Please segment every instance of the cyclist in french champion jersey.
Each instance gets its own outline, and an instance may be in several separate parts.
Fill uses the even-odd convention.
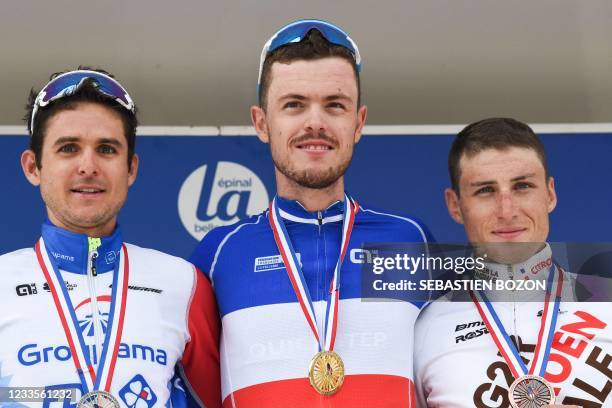
[[[357,45],[344,31],[330,23],[318,20],[300,20],[283,27],[266,42],[261,55],[259,75],[259,105],[251,107],[251,118],[259,139],[269,144],[275,168],[277,193],[266,211],[235,224],[214,229],[204,237],[190,260],[211,278],[222,320],[221,352],[222,400],[225,407],[389,407],[410,406],[414,398],[412,367],[413,327],[421,305],[408,302],[364,302],[361,295],[361,266],[371,256],[360,247],[365,242],[428,242],[423,226],[411,219],[375,210],[346,193],[343,176],[350,162],[355,144],[360,140],[368,109],[361,104],[359,81],[361,58]]]
[[[486,250],[489,256],[484,268],[477,272],[482,279],[542,283],[539,290],[517,291],[474,290],[452,294],[431,304],[419,315],[415,335],[415,377],[419,407],[466,407],[489,408],[561,406],[566,407],[612,407],[612,309],[607,302],[577,302],[575,298],[575,275],[560,267],[548,242],[549,216],[557,204],[554,180],[549,174],[543,144],[529,126],[513,119],[493,118],[470,124],[457,135],[449,155],[449,169],[452,186],[444,192],[451,218],[464,226],[468,240],[474,247]]]
[[[182,390],[191,396],[190,401],[209,407],[219,406],[218,318],[215,300],[209,282],[188,262],[160,252],[124,243],[117,216],[137,175],[139,158],[134,152],[137,121],[135,105],[126,90],[105,70],[80,69],[54,75],[39,93],[31,93],[28,108],[27,125],[31,136],[30,148],[21,155],[21,165],[28,181],[39,188],[48,213],[41,236],[33,247],[0,256],[0,391],[0,406],[57,407],[140,407],[180,406],[188,402]]]

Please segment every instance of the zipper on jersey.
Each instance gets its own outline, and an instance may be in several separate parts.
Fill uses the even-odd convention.
[[[97,276],[96,263],[98,255],[97,250],[101,244],[101,239],[88,237],[88,269],[87,273],[89,290],[90,294],[92,313],[94,335],[95,341],[95,351],[93,354],[96,356],[95,361],[100,357],[96,354],[100,352],[102,346],[101,333],[99,333],[98,328],[101,327],[100,322],[98,309],[96,287],[94,278]],[[94,359],[92,354],[92,356],[92,362]]]

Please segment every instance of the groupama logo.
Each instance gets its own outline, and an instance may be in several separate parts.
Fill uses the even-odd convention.
[[[154,406],[157,401],[157,397],[142,375],[138,374],[118,392],[120,397],[129,408],[150,408]]]
[[[99,328],[95,328],[96,321],[90,309],[91,298],[87,298],[78,304],[75,308],[75,313],[77,317],[79,327],[84,337],[93,337],[95,330],[101,330],[101,334],[105,335],[108,325],[111,296],[103,295],[97,297],[98,312],[97,310]]]
[[[269,200],[267,191],[262,181],[252,170],[238,163],[226,161],[221,161],[217,163],[206,164],[194,170],[185,180],[180,189],[178,199],[178,211],[181,221],[186,229],[195,239],[200,240],[207,232],[216,227],[231,224],[250,215],[261,212],[267,207]]]

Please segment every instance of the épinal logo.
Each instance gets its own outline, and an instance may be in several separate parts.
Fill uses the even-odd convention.
[[[269,200],[267,191],[261,179],[249,168],[234,162],[221,161],[215,164],[206,164],[193,171],[183,183],[180,189],[178,199],[178,210],[181,221],[189,233],[197,240],[202,239],[207,232],[216,227],[231,224],[250,215],[261,212],[267,207]]]

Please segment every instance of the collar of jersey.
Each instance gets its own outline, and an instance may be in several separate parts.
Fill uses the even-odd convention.
[[[544,280],[548,279],[548,272],[551,268],[552,264],[552,251],[550,245],[546,242],[545,247],[524,262],[511,265],[495,263],[490,262],[485,264],[486,269],[485,273],[494,279],[500,279],[504,280],[511,279],[521,279]]]
[[[278,196],[276,197],[281,217],[286,220],[301,223],[312,224],[319,225],[319,219],[321,219],[321,224],[324,224],[332,222],[340,222],[343,218],[343,205],[342,201],[337,201],[329,205],[325,210],[312,212],[306,210],[300,202],[296,200],[289,200]]]
[[[88,235],[76,233],[57,227],[48,220],[42,226],[42,234],[50,259],[54,261],[60,270],[81,274],[87,274],[88,252]],[[122,238],[121,229],[118,224],[112,235],[101,239],[102,243],[98,250],[98,257],[96,263],[96,267],[97,273],[105,273],[113,270],[119,254],[122,243]]]

